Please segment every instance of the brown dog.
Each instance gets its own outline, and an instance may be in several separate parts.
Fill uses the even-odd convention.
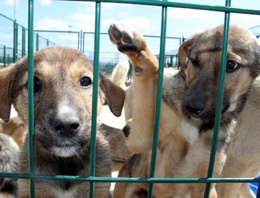
[[[34,54],[34,105],[35,133],[34,137],[35,145],[35,174],[58,175],[66,175],[89,176],[90,150],[91,115],[92,107],[92,93],[93,67],[84,54],[72,49],[55,46],[44,49]],[[11,104],[13,104],[18,114],[26,124],[28,119],[27,100],[28,89],[27,88],[27,68],[28,60],[26,56],[14,65],[0,71],[0,117],[7,122],[9,118]],[[58,181],[52,180],[36,180],[36,197],[72,197],[79,198],[88,196],[89,188],[89,182]],[[100,74],[98,101],[98,113],[103,104],[108,104],[111,110],[115,115],[120,116],[124,98],[124,91]],[[96,176],[111,176],[111,159],[108,145],[101,134],[97,131],[96,162]],[[29,173],[28,144],[28,137],[27,137],[20,156],[20,160],[19,164],[21,173]],[[95,197],[102,198],[109,196],[109,183],[96,183],[95,188]],[[20,197],[29,197],[29,180],[19,180],[19,191]]]
[[[212,140],[217,98],[219,73],[220,69],[222,45],[223,26],[219,26],[193,36],[180,47],[179,54],[179,62],[182,67],[180,72],[173,77],[165,79],[162,104],[158,148],[155,177],[206,177],[208,166]],[[150,160],[153,134],[153,128],[155,109],[158,67],[158,61],[148,48],[143,36],[138,32],[122,25],[111,25],[109,31],[111,41],[116,44],[119,50],[124,53],[131,59],[133,66],[133,121],[131,125],[131,132],[128,138],[128,147],[134,153],[144,153],[136,155],[129,159],[121,170],[119,176],[124,177],[149,177]],[[259,74],[259,55],[255,52],[260,50],[257,39],[249,31],[231,24],[230,28],[225,86],[218,145],[214,173],[215,177],[220,175],[225,159],[226,149],[231,135],[235,126],[236,120],[243,108],[254,79]],[[167,198],[174,196],[189,196],[193,198],[203,198],[205,184],[154,184],[154,197]],[[115,189],[115,198],[142,197],[146,195],[148,185],[142,184],[118,184]],[[213,184],[209,197],[217,197]]]

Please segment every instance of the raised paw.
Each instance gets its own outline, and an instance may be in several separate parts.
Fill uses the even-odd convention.
[[[111,24],[109,29],[108,32],[110,39],[115,45],[117,45],[118,50],[122,52],[140,52],[140,51],[145,49],[146,47],[146,42],[143,36],[137,31],[132,28],[126,26],[121,24]]]

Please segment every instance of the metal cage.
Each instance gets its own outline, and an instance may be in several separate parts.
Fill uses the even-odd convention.
[[[34,179],[41,180],[47,179],[50,180],[70,180],[86,182],[90,182],[90,190],[89,197],[94,198],[94,188],[95,182],[120,182],[143,183],[149,183],[149,188],[148,197],[152,198],[154,183],[205,183],[206,187],[204,197],[208,198],[211,183],[236,183],[260,182],[260,178],[214,178],[212,177],[214,166],[221,112],[221,108],[223,95],[225,74],[225,66],[227,55],[228,35],[229,31],[230,13],[238,13],[260,15],[260,10],[245,9],[237,8],[231,6],[231,0],[226,0],[225,6],[214,6],[193,4],[181,3],[163,0],[83,0],[86,1],[91,1],[96,3],[95,11],[94,60],[94,74],[92,114],[91,150],[91,158],[90,177],[71,176],[59,175],[54,176],[46,175],[38,175],[34,174],[34,143],[33,139],[34,133],[33,82],[33,63],[34,59],[33,55],[34,49],[34,27],[33,23],[34,17],[34,0],[28,0],[28,76],[28,99],[29,103],[28,107],[29,111],[29,134],[30,166],[30,174],[0,173],[0,177],[16,178],[25,179],[30,179],[30,189],[31,197],[34,198],[35,190]],[[155,122],[153,144],[151,166],[149,178],[124,178],[102,177],[95,177],[95,160],[97,109],[98,80],[99,62],[100,31],[101,7],[103,2],[133,4],[137,4],[149,6],[158,6],[162,8],[161,23],[160,52],[159,59],[159,76],[157,94],[157,98]],[[205,10],[221,12],[224,14],[224,28],[222,53],[220,83],[214,130],[214,135],[207,178],[155,178],[154,175],[156,167],[157,144],[159,133],[159,128],[161,101],[162,95],[163,75],[165,48],[166,31],[167,11],[167,7],[187,8],[201,10]],[[260,197],[260,190],[258,190],[257,197]]]

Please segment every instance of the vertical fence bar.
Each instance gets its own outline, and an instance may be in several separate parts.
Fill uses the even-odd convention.
[[[22,57],[25,56],[26,52],[26,45],[25,47],[26,43],[26,30],[23,26],[22,29]]]
[[[49,46],[49,39],[47,39],[46,44],[46,46]]]
[[[39,51],[39,34],[37,32],[36,37],[36,51]]]
[[[78,44],[77,49],[80,50],[80,32],[78,32]]]
[[[18,58],[18,25],[16,21],[17,20],[14,20],[13,25],[13,62],[16,62]]]
[[[83,46],[82,47],[82,51],[84,54],[85,48],[85,32],[83,32],[82,40],[83,39],[82,44]]]
[[[6,67],[6,46],[3,46],[3,67]]]
[[[152,154],[151,163],[150,174],[150,178],[154,177],[155,173],[156,163],[157,151],[158,139],[159,135],[160,117],[161,107],[161,103],[163,88],[163,73],[164,65],[165,57],[164,59],[165,53],[165,48],[166,34],[167,14],[167,7],[162,7],[161,26],[160,50],[159,63],[159,68],[158,77],[159,75],[158,81],[157,92],[156,107],[156,111],[154,129],[153,143]],[[150,183],[149,186],[148,194],[148,198],[152,198],[153,196],[153,183]]]
[[[96,2],[95,23],[95,36],[94,43],[95,41],[94,50],[94,74],[93,87],[92,108],[92,120],[91,141],[91,150],[90,171],[90,176],[94,177],[95,175],[95,171],[96,151],[96,139],[97,119],[97,107],[98,91],[98,87],[99,67],[99,57],[100,37],[100,29],[101,9],[101,4],[100,2]],[[95,184],[94,182],[90,182],[90,187],[89,196],[90,198],[94,198],[94,192]]]
[[[211,150],[210,159],[209,165],[207,178],[209,178],[213,176],[213,172],[214,168],[215,158],[217,147],[218,138],[220,123],[221,119],[221,115],[223,96],[224,91],[225,75],[227,57],[227,53],[228,41],[229,32],[230,14],[231,13],[227,12],[225,14],[223,34],[222,51],[222,58],[221,63],[220,76],[218,92],[218,98],[216,114],[215,119],[214,129],[213,142]],[[207,183],[205,191],[204,198],[208,198],[209,196],[211,183]],[[226,0],[226,7],[230,7],[231,3],[231,0]]]
[[[257,198],[260,198],[260,181],[259,183],[257,193]]]
[[[34,70],[34,59],[33,55],[34,49],[34,35],[33,26],[34,2],[33,0],[28,0],[28,113],[29,121],[28,119],[29,140],[29,156],[30,162],[29,160],[30,168],[30,173],[31,175],[35,173],[34,166],[34,82],[33,84],[34,80],[33,74]],[[33,198],[35,197],[35,183],[34,179],[30,179],[30,197]]]

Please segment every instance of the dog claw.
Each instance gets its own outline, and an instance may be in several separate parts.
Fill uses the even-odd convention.
[[[111,25],[111,26],[109,30],[109,35],[111,40],[115,40],[114,39],[118,42],[120,42],[123,36],[121,32],[115,25]]]

